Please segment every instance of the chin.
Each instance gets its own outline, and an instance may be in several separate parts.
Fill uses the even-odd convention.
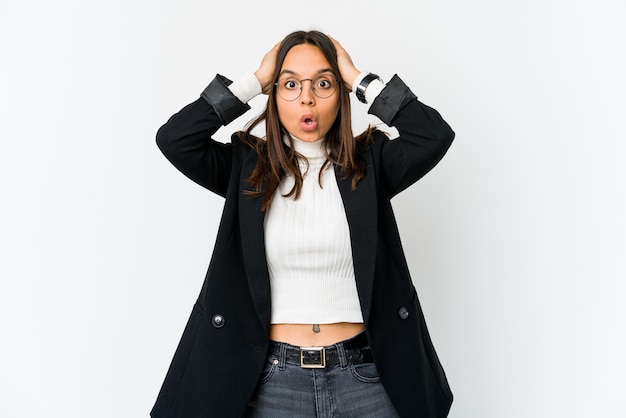
[[[295,137],[303,141],[308,142],[314,142],[323,136],[316,132],[298,131],[300,132],[293,133],[291,134]]]

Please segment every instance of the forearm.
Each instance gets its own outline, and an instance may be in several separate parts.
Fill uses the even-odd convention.
[[[159,130],[157,134],[157,144],[163,153],[171,163],[188,177],[199,184],[221,195],[225,194],[232,163],[232,145],[219,142],[212,139],[213,134],[221,127],[246,111],[249,107],[237,99],[227,87],[228,80],[218,75],[202,93],[202,97],[194,102],[186,106],[168,120]]]
[[[407,86],[395,75],[374,101],[368,112],[375,115],[388,125],[396,128],[400,134],[397,139],[386,141],[382,150],[382,160],[385,179],[390,195],[394,195],[405,189],[427,173],[438,163],[448,150],[456,134],[436,110],[420,102]]]

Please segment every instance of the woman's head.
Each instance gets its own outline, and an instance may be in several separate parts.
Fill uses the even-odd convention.
[[[254,170],[248,181],[254,190],[249,192],[249,196],[264,196],[262,210],[267,209],[281,180],[287,175],[294,176],[294,187],[287,196],[299,197],[303,183],[303,176],[300,170],[299,157],[293,146],[293,140],[287,135],[287,144],[284,139],[288,133],[303,141],[314,141],[324,136],[328,154],[326,163],[339,167],[344,176],[352,176],[352,186],[356,187],[357,182],[365,175],[365,165],[361,154],[365,145],[371,140],[373,127],[355,138],[352,131],[349,92],[342,79],[337,59],[337,50],[329,37],[318,31],[298,31],[287,35],[278,47],[272,83],[274,88],[270,90],[266,109],[261,115],[252,121],[240,136],[244,142],[256,148],[257,162]],[[253,137],[252,130],[265,121],[266,137],[263,141]]]
[[[345,122],[352,138],[349,97],[340,75],[336,50],[331,40],[325,34],[315,31],[306,32],[300,31],[289,34],[283,39],[277,52],[274,78],[275,87],[269,94],[266,125],[268,130],[268,140],[280,139],[273,135],[283,130],[304,141],[314,141],[330,133],[331,141],[336,138]]]

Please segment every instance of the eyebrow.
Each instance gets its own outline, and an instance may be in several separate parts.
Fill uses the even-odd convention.
[[[294,71],[288,69],[284,69],[279,75],[279,77],[285,74],[294,75],[298,75],[298,73]],[[327,72],[334,74],[334,73],[331,68],[324,68],[317,71],[316,76]]]

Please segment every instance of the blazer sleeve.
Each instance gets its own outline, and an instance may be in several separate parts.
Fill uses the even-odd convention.
[[[202,93],[199,99],[189,104],[171,117],[157,132],[156,140],[159,148],[165,156],[173,165],[190,179],[221,196],[225,196],[231,172],[232,164],[233,145],[229,143],[222,143],[211,138],[221,126],[226,125],[251,108],[237,99],[230,91],[227,86],[232,82],[226,78],[218,75]]]
[[[436,110],[420,102],[417,98],[398,76],[394,76],[374,101],[368,112],[378,117],[388,125],[397,128],[400,137],[392,140],[385,140],[381,152],[382,179],[384,186],[391,197],[402,191],[417,181],[432,169],[441,159],[445,154],[453,141],[455,133]]]

